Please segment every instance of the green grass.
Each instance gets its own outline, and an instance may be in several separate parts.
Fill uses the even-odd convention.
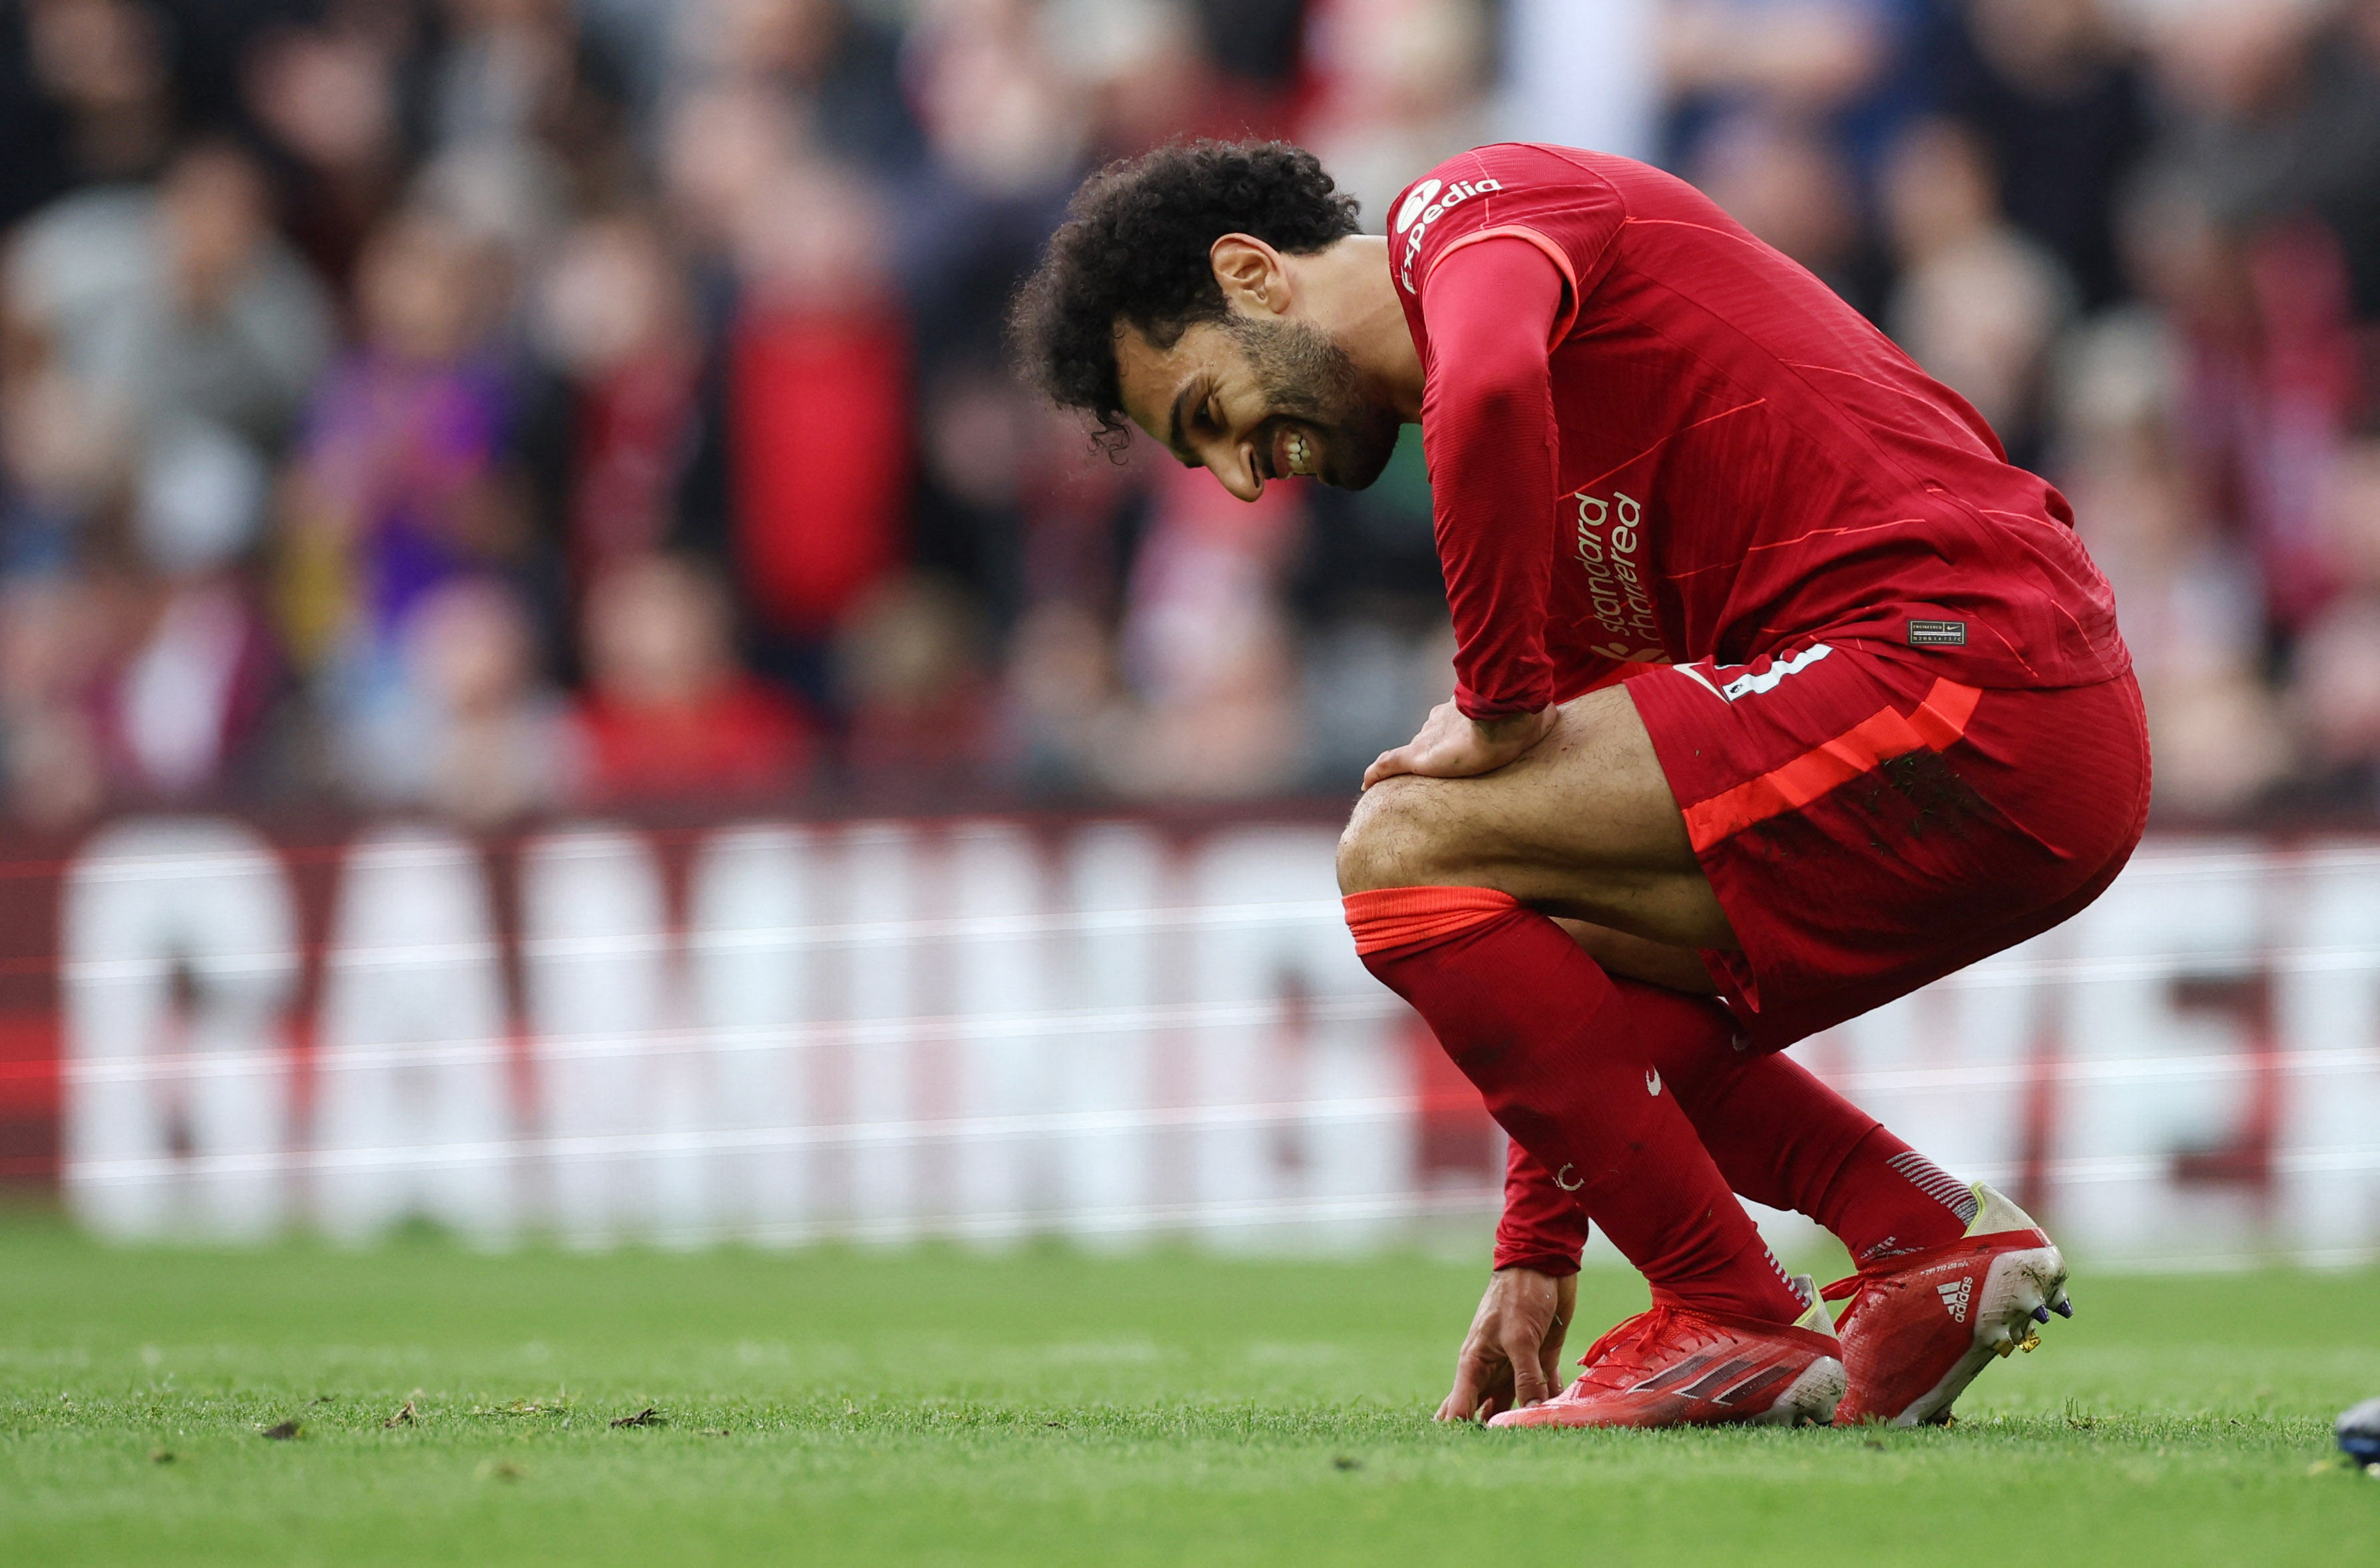
[[[2159,1279],[2081,1274],[2076,1322],[2051,1324],[2045,1350],[1987,1371],[1949,1431],[1490,1432],[1429,1423],[1480,1270],[1411,1258],[1359,1264],[1230,1263],[1183,1256],[1106,1261],[1040,1250],[995,1258],[957,1252],[476,1257],[425,1241],[358,1256],[299,1246],[259,1253],[112,1251],[23,1219],[0,1222],[0,1563],[820,1562],[1581,1563],[1949,1562],[2003,1554],[2048,1563],[2368,1562],[2380,1537],[2380,1480],[2325,1466],[2332,1414],[2380,1388],[2379,1276],[2292,1273]],[[1606,1322],[1642,1304],[1633,1281],[1590,1274],[1581,1319]],[[298,1437],[267,1441],[260,1429],[292,1419]],[[654,1425],[610,1425],[651,1404]],[[414,1421],[382,1425],[410,1397]]]

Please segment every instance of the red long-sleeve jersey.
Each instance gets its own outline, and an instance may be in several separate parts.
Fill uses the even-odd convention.
[[[1621,677],[1632,662],[1747,662],[1810,641],[1925,644],[1930,667],[1973,687],[2043,688],[2097,683],[2129,668],[2107,586],[2075,539],[2066,501],[2044,480],[2011,466],[1985,422],[1804,270],[1757,240],[1683,182],[1626,159],[1543,145],[1498,145],[1458,155],[1407,188],[1393,210],[1389,265],[1426,373],[1423,429],[1457,646],[1458,703],[1475,719],[1536,710]],[[1575,1267],[1586,1219],[1515,1145],[1495,1261],[1560,1273]]]
[[[2107,586],[2073,535],[2068,504],[2046,481],[2011,466],[1985,422],[1807,272],[1756,239],[1685,183],[1627,159],[1562,148],[1507,143],[1460,154],[1406,189],[1393,211],[1389,265],[1426,371],[1423,430],[1458,649],[1458,702],[1474,718],[1532,711],[1601,684],[1627,662],[1746,662],[1796,641],[1871,639],[1908,646],[1912,619],[1964,628],[1919,632],[1944,675],[1977,687],[2032,688],[2093,684],[2128,669]]]

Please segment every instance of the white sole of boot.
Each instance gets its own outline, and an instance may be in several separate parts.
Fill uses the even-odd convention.
[[[1847,1372],[1840,1359],[1822,1356],[1803,1370],[1767,1411],[1752,1418],[1751,1424],[1796,1426],[1805,1424],[1828,1426],[1847,1389]]]

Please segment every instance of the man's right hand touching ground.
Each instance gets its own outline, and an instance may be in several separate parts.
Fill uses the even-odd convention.
[[[1484,1420],[1500,1412],[1539,1403],[1560,1390],[1559,1368],[1566,1331],[1575,1309],[1576,1276],[1553,1276],[1516,1266],[1494,1272],[1461,1350],[1452,1389],[1436,1414],[1439,1421]]]

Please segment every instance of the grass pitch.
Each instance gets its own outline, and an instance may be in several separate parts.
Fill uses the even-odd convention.
[[[2330,1416],[2380,1388],[2379,1275],[2280,1272],[2167,1280],[2078,1274],[2076,1321],[2050,1325],[2043,1352],[1987,1370],[1949,1431],[1490,1432],[1429,1423],[1484,1270],[1409,1258],[1365,1264],[1234,1263],[1178,1255],[1110,1261],[1044,1251],[477,1257],[425,1241],[358,1256],[300,1246],[253,1253],[108,1251],[44,1221],[0,1222],[0,1563],[1166,1562],[1171,1563],[1594,1562],[1925,1563],[2004,1556],[2052,1564],[2368,1562],[2380,1535],[2380,1481],[2331,1465]],[[1634,1281],[1589,1274],[1580,1323],[1604,1324],[1643,1304]]]

